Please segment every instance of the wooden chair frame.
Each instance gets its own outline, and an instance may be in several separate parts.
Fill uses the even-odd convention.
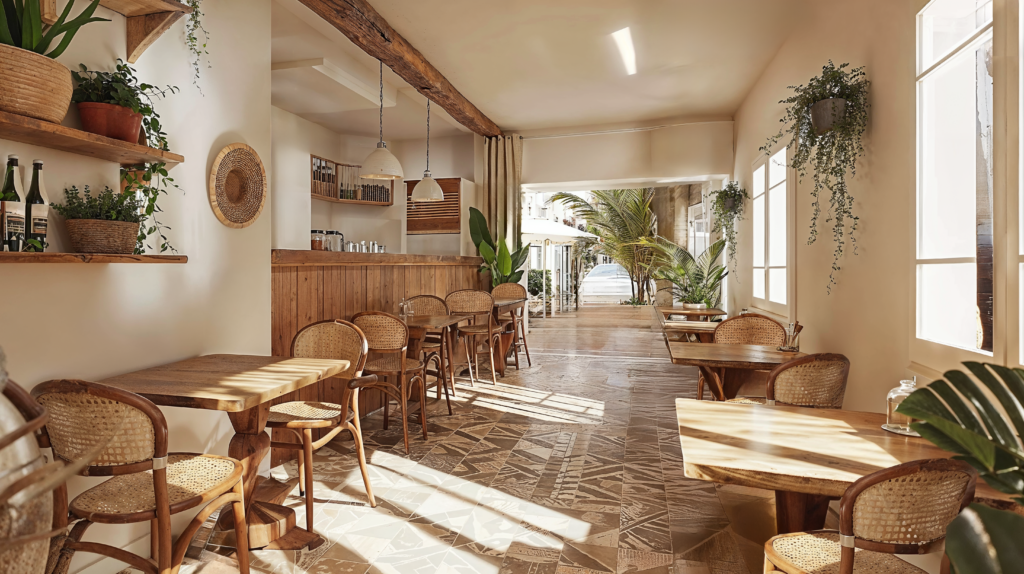
[[[443,387],[449,415],[454,414],[451,407],[450,396],[455,396],[454,375],[454,358],[449,339],[450,329],[446,327],[437,331],[427,330],[423,343],[435,343],[439,345],[439,351],[423,351],[423,361],[426,368],[432,362],[437,366],[437,370],[432,372],[427,368],[425,375],[435,375],[436,398],[440,400]],[[417,300],[430,300],[438,302],[443,306],[445,314],[451,314],[447,304],[442,298],[432,295],[419,295],[408,299],[406,304],[410,304]],[[449,384],[451,389],[449,396]]]
[[[486,312],[482,311],[455,311],[456,314],[472,315],[471,325],[476,326],[480,318],[486,315],[487,319],[487,333],[481,333],[465,332],[463,327],[456,327],[456,336],[462,339],[466,349],[467,357],[467,365],[469,369],[471,386],[475,385],[473,370],[473,365],[476,364],[477,376],[479,378],[479,369],[477,345],[477,337],[484,336],[490,363],[492,378],[492,384],[497,385],[496,376],[497,376],[494,358],[495,349],[500,349],[500,332],[494,317],[494,299],[490,292],[473,289],[461,289],[448,294],[446,301],[457,293],[467,292],[482,293],[490,299],[490,306]]]
[[[249,562],[247,527],[244,508],[244,499],[241,462],[235,461],[235,470],[224,483],[228,488],[215,489],[171,505],[169,501],[166,471],[168,452],[168,430],[166,420],[157,406],[140,395],[101,384],[78,380],[51,380],[36,386],[30,395],[37,400],[40,396],[50,393],[81,393],[119,402],[139,410],[152,421],[154,436],[154,453],[152,458],[134,463],[111,466],[87,466],[79,473],[86,476],[118,476],[152,471],[156,510],[124,514],[101,522],[112,524],[124,524],[151,521],[151,548],[152,558],[148,560],[119,548],[102,543],[81,541],[85,532],[94,522],[95,516],[81,518],[72,529],[64,546],[70,553],[62,552],[57,567],[58,571],[66,571],[73,552],[79,550],[103,555],[125,563],[148,574],[177,574],[189,544],[199,529],[214,511],[228,503],[232,503],[239,566],[241,574],[249,574]],[[205,507],[197,514],[179,538],[177,543],[172,545],[171,532],[171,516],[205,503]],[[55,448],[53,457],[60,458]],[[46,433],[46,442],[51,443]]]
[[[944,536],[919,544],[898,544],[878,542],[857,537],[854,532],[854,508],[857,498],[870,487],[895,478],[911,475],[923,470],[936,471],[962,471],[970,477],[959,507],[960,512],[973,501],[978,475],[977,471],[964,461],[949,459],[931,459],[908,462],[878,471],[858,479],[845,491],[840,501],[840,525],[839,532],[841,542],[841,559],[838,574],[854,574],[855,549],[859,548],[868,551],[900,555],[926,554],[946,538]],[[784,560],[774,551],[773,542],[777,538],[819,533],[835,533],[835,530],[818,530],[805,533],[801,532],[777,536],[765,543],[765,573],[779,570],[774,564]],[[948,574],[949,563],[943,559],[943,574]]]

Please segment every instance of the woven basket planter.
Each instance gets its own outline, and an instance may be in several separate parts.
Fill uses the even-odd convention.
[[[76,220],[66,220],[65,224],[70,236],[73,252],[80,253],[132,254],[136,245],[140,224],[118,221],[80,219]]]
[[[67,67],[54,60],[27,50],[0,44],[0,76],[3,80],[3,89],[0,89],[0,111],[21,115],[53,123],[61,123],[69,108],[73,89],[70,71]]]

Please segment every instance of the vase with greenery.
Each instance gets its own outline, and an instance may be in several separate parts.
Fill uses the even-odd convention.
[[[742,219],[745,203],[750,198],[745,189],[739,187],[738,181],[729,181],[723,189],[711,191],[709,195],[711,200],[711,209],[714,222],[713,232],[722,234],[727,244],[728,250],[727,257],[734,272],[736,267],[736,222]]]
[[[51,208],[65,219],[65,225],[69,233],[74,251],[80,253],[112,253],[129,254],[134,252],[140,225],[143,218],[142,211],[142,202],[136,195],[129,193],[116,193],[108,187],[96,195],[91,192],[89,186],[84,186],[84,196],[75,185],[64,190],[64,204],[50,203]]]
[[[846,251],[848,241],[856,255],[856,233],[860,218],[854,214],[854,198],[849,192],[848,181],[856,175],[856,162],[864,153],[862,138],[867,126],[869,105],[868,94],[870,84],[862,67],[847,70],[848,62],[836,67],[831,60],[823,67],[821,75],[813,78],[805,85],[789,86],[795,94],[779,103],[787,105],[784,117],[780,121],[784,126],[760,149],[769,157],[780,141],[789,133],[790,166],[798,172],[801,179],[811,172],[814,185],[812,190],[813,208],[808,244],[814,244],[818,234],[818,222],[822,212],[820,193],[826,191],[830,194],[825,223],[832,222],[832,233],[835,245],[828,287],[830,293],[840,270],[840,261]]]
[[[940,448],[957,454],[956,458],[968,462],[991,487],[1000,492],[1012,495],[1016,504],[1024,504],[1024,448],[1020,442],[1024,432],[1024,370],[974,362],[964,362],[973,377],[954,369],[945,373],[945,378],[913,392],[897,407],[897,412],[917,419],[910,427]],[[1006,574],[1020,571],[1024,560],[1024,516],[974,502],[950,524],[947,530],[946,553],[955,572],[962,574]]]
[[[481,212],[475,208],[470,207],[470,230],[472,239],[485,262],[480,269],[480,273],[490,273],[493,287],[504,283],[519,283],[525,270],[520,269],[525,262],[529,252],[529,244],[521,247],[515,252],[510,252],[505,238],[499,238],[497,244],[492,238],[485,218]]]
[[[638,304],[646,304],[653,301],[653,287],[651,279],[652,264],[655,254],[653,244],[657,236],[657,219],[652,207],[654,188],[639,188],[637,189],[601,190],[590,191],[590,202],[574,193],[560,192],[553,195],[550,201],[561,203],[572,209],[576,216],[587,221],[587,231],[597,236],[599,241],[594,245],[594,250],[608,256],[627,270],[632,282],[632,295]]]
[[[721,303],[721,285],[728,271],[719,262],[726,245],[725,240],[719,240],[712,244],[696,259],[686,250],[672,242],[661,238],[655,245],[657,255],[654,261],[652,272],[654,278],[671,282],[670,286],[661,290],[671,292],[674,299],[686,305],[698,306],[702,305],[708,308],[717,308]]]
[[[100,0],[93,0],[76,18],[68,19],[76,1],[69,0],[53,25],[45,25],[42,20],[40,0],[1,0],[0,5],[0,77],[5,81],[0,92],[0,110],[59,124],[67,112],[72,89],[68,68],[54,60],[66,50],[80,29],[86,24],[110,20],[93,17]]]

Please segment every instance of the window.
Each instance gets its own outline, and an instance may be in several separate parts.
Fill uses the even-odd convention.
[[[788,176],[787,150],[783,149],[755,166],[753,177],[753,285],[754,306],[779,314],[788,315],[789,287],[789,243],[788,208],[789,204],[787,180]]]
[[[708,223],[703,203],[689,206],[687,215],[688,223],[687,227],[688,231],[688,245],[690,254],[697,258],[708,248]]]
[[[942,345],[990,353],[993,349],[993,64],[992,4],[990,0],[934,0],[918,14],[918,42],[917,111],[918,115],[916,241],[916,337]]]

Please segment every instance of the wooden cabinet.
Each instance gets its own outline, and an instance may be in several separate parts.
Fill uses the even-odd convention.
[[[469,215],[464,213],[464,209],[468,209],[470,203],[462,198],[471,194],[474,187],[473,183],[461,178],[435,178],[444,193],[444,201],[438,202],[413,202],[409,199],[415,186],[420,180],[405,180],[407,200],[406,208],[407,214],[407,225],[406,234],[411,235],[448,234],[460,234],[462,217]]]

